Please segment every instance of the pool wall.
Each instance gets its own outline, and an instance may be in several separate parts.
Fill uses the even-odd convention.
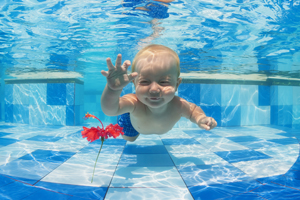
[[[259,125],[277,125],[298,128],[300,127],[300,86],[262,85],[215,84],[202,84],[184,83],[179,86],[178,95],[199,106],[204,110],[207,115],[215,118],[219,126],[236,126]],[[101,110],[100,100],[102,91],[96,94],[84,94],[84,85],[75,83],[36,83],[34,84],[1,84],[1,105],[0,103],[1,120],[10,123],[16,123],[38,125],[82,125],[84,122],[82,118],[86,112],[94,114],[105,122],[116,123],[116,117],[111,117],[105,116]],[[198,126],[183,118],[174,127],[190,128]],[[130,93],[134,91],[133,85],[129,84],[124,90],[122,94]]]
[[[49,83],[20,83],[11,81],[5,84],[5,122],[12,123],[17,123],[35,125],[69,125],[73,126],[82,124],[83,121],[82,116],[84,115],[83,111],[84,87],[82,83],[69,82],[65,80],[56,80]]]

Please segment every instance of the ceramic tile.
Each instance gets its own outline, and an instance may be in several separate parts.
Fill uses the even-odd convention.
[[[193,200],[193,198],[190,193],[188,189],[185,187],[177,187],[155,188],[114,188],[112,187],[108,189],[108,191],[105,200],[118,200],[122,199],[139,200],[141,199],[146,200],[151,200],[155,199],[164,200]]]
[[[39,189],[26,184],[24,184],[20,182],[14,182],[1,187],[0,188],[0,199],[10,200],[11,199],[22,199],[34,193],[39,190]]]
[[[192,139],[188,138],[181,138],[179,139],[162,139],[163,144],[166,145],[187,145],[198,144],[200,143],[196,140],[191,138]]]
[[[251,191],[254,189],[259,188],[262,184],[256,181],[244,181],[240,182],[237,182],[221,184],[212,185],[196,186],[189,187],[189,189],[195,200],[196,199],[205,199],[210,196],[210,199],[221,199],[225,198],[231,199],[232,197],[237,196],[243,193]]]
[[[39,180],[60,165],[56,163],[44,162],[39,162],[31,160],[22,160],[18,159],[11,162],[10,162],[5,165],[0,166],[0,173],[6,175],[12,176],[29,179],[35,180]]]
[[[116,171],[112,180],[110,187],[185,187],[185,184],[182,179],[180,175],[175,167],[125,167],[119,166]]]
[[[144,146],[140,145],[127,145],[124,149],[123,154],[166,154],[168,153],[164,145],[158,145],[152,146],[148,145]]]
[[[79,152],[66,161],[65,164],[78,164],[80,165],[84,163],[85,165],[90,166],[94,166],[95,162],[97,158],[98,152],[89,153],[91,152],[85,153]],[[120,159],[121,154],[103,154],[102,151],[99,155],[97,163],[97,166],[109,166],[116,167]]]
[[[48,142],[55,142],[63,138],[61,137],[46,136],[44,135],[36,135],[36,136],[26,139],[29,140],[37,141]]]
[[[160,135],[160,138],[163,139],[174,139],[187,138],[191,138],[188,134],[184,133],[181,129],[177,128],[176,130],[175,128],[170,131],[162,135]]]
[[[167,154],[123,154],[121,157],[119,164],[120,165],[124,166],[137,167],[152,167],[157,166],[155,167],[170,166],[174,166],[174,164],[169,155]]]
[[[279,175],[284,174],[289,170],[294,163],[291,161],[283,161],[280,159],[261,159],[263,160],[248,161],[244,162],[230,163],[233,165],[243,171],[250,176],[257,178],[267,177]]]
[[[183,153],[177,154],[170,154],[171,157],[173,161],[176,166],[182,166],[201,165],[208,165],[221,163],[225,164],[229,163],[215,154],[207,150],[205,151],[197,152],[197,154],[181,154]]]
[[[222,158],[230,163],[237,162],[254,160],[267,159],[271,158],[271,157],[267,155],[260,152],[249,149],[250,150],[241,150],[231,151],[215,152],[215,154],[216,154]]]
[[[64,162],[74,155],[76,153],[66,152],[56,151],[44,150],[40,150],[40,149],[28,154],[23,156],[18,159],[27,160],[34,160],[38,162],[43,162],[58,163],[62,163]]]
[[[248,149],[248,148],[244,146],[237,143],[231,141],[225,138],[207,138],[205,139],[196,139],[197,141],[208,149],[213,152],[224,151],[242,150]]]
[[[165,147],[170,154],[181,154],[179,153],[186,154],[196,155],[199,154],[197,153],[207,149],[202,145],[200,144],[194,144],[190,145],[165,145]]]
[[[106,187],[100,187],[84,186],[72,185],[66,184],[62,184],[46,182],[41,181],[36,184],[35,185],[35,186],[46,189],[54,191],[65,194],[71,195],[75,198],[89,199],[103,199],[106,193],[108,188]]]
[[[67,200],[73,197],[71,195],[67,195],[59,193],[52,191],[41,189],[39,189],[35,191],[35,192],[24,198],[24,200],[29,200],[38,199],[49,200],[56,199],[63,200]]]
[[[266,199],[276,199],[280,200],[293,199],[298,199],[300,196],[300,191],[298,190],[293,189],[276,184],[266,184],[250,192],[257,194],[261,196]]]
[[[116,167],[114,166],[105,166],[97,165],[95,169],[94,180],[93,178],[93,183],[91,183],[94,165],[87,165],[84,163],[80,164],[64,163],[58,167],[42,179],[41,181],[54,183],[67,184],[84,186],[101,187],[108,187],[110,183]]]
[[[229,164],[216,164],[212,165],[208,165],[188,166],[182,166],[178,167],[179,172],[184,180],[187,186],[211,185],[218,184],[234,182],[249,180],[253,179],[252,178],[237,168]]]

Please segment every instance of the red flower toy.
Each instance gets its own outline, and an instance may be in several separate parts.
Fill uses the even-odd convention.
[[[88,141],[92,142],[99,139],[101,136],[101,146],[96,159],[93,172],[92,178],[91,182],[93,182],[94,173],[97,161],[103,145],[104,140],[107,139],[109,138],[107,137],[112,137],[117,138],[120,134],[124,135],[125,134],[121,131],[124,129],[117,124],[113,125],[113,124],[108,125],[104,130],[104,128],[103,124],[100,119],[99,119],[95,116],[88,113],[87,113],[84,118],[86,119],[91,118],[95,118],[101,123],[102,127],[101,129],[98,125],[97,128],[93,127],[89,128],[85,127],[82,128],[85,130],[81,131],[83,139],[84,138],[86,137]]]

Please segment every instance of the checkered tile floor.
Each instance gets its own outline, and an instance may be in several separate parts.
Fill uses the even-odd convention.
[[[300,200],[300,172],[299,143],[300,131],[282,127],[266,126],[258,126],[217,128],[210,132],[197,129],[174,129],[165,135],[142,135],[133,143],[127,142],[120,138],[105,140],[97,165],[93,184],[91,181],[94,163],[100,146],[100,142],[88,143],[80,134],[82,127],[35,127],[24,125],[2,124],[0,126],[0,199],[44,199],[103,199],[107,200],[134,199],[173,199],[286,199],[291,198]]]

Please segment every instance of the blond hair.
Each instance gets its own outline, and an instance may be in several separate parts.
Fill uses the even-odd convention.
[[[155,56],[162,53],[167,53],[173,57],[176,60],[177,64],[178,78],[180,74],[180,61],[178,56],[176,52],[171,49],[167,47],[162,45],[152,44],[145,47],[138,52],[135,57],[132,64],[132,72],[136,71],[135,70],[136,65],[139,59],[144,58],[146,55],[151,54]]]

